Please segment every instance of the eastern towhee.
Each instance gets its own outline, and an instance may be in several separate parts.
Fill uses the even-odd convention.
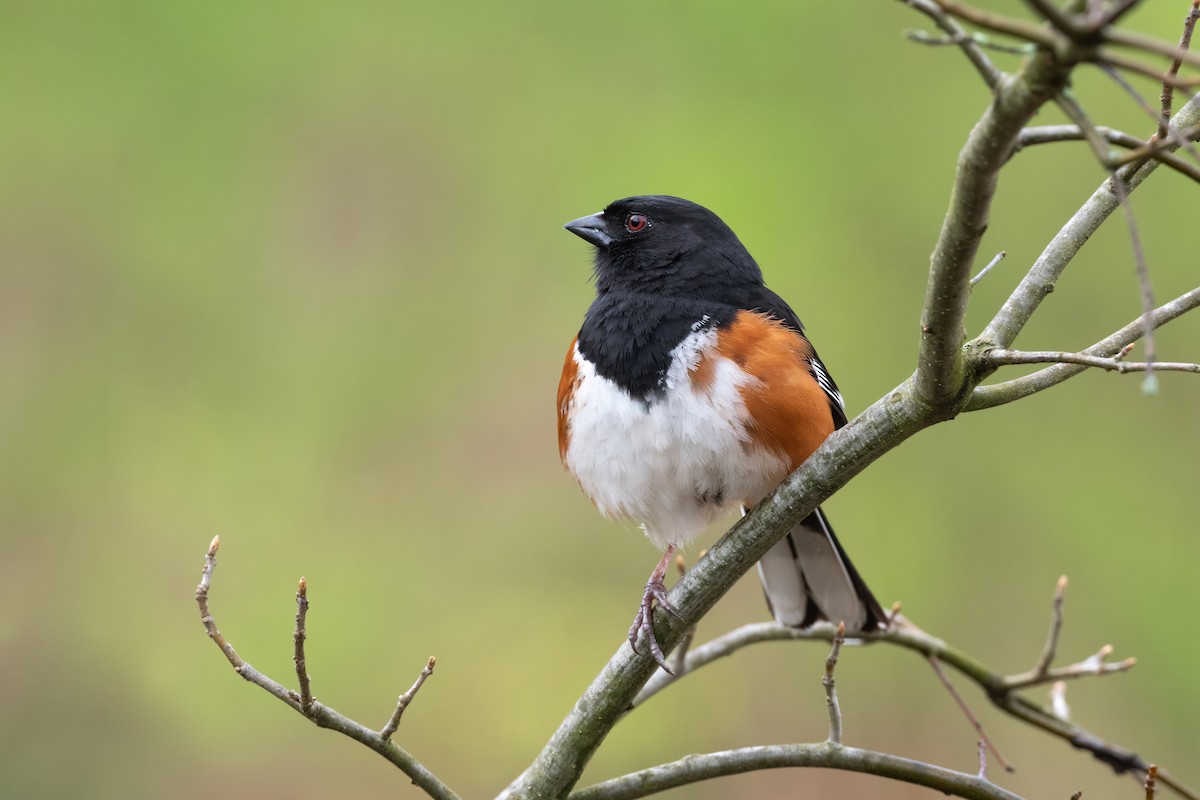
[[[760,268],[730,228],[712,212],[692,202],[669,196],[636,196],[613,202],[602,212],[570,222],[564,227],[594,245],[596,297],[568,351],[558,391],[558,440],[563,464],[604,516],[637,520],[664,555],[650,576],[628,640],[635,649],[642,631],[657,662],[667,667],[653,630],[651,614],[654,603],[671,612],[663,580],[674,550],[687,544],[718,516],[734,508],[751,509],[846,420],[842,397],[791,308],[764,284]],[[819,507],[767,553],[757,566],[772,615],[783,625],[805,627],[819,620],[845,623],[848,632],[871,630],[885,623],[885,614],[846,555]]]

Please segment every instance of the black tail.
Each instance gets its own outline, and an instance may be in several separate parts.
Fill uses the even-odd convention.
[[[848,633],[873,630],[886,624],[887,617],[839,543],[823,511],[818,508],[793,529],[763,557],[758,566],[768,605],[775,619],[782,624],[794,627],[807,627],[818,621],[844,622]]]

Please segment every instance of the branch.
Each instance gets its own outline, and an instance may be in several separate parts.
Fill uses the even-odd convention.
[[[1056,585],[1052,601],[1052,613],[1051,624],[1045,645],[1032,671],[1036,676],[1041,677],[1046,675],[1055,657],[1064,619],[1063,608],[1068,581],[1067,576],[1063,574]]]
[[[1121,166],[1154,157],[1161,152],[1172,150],[1178,147],[1178,138],[1171,137],[1163,139],[1154,139],[1127,153],[1117,157],[1110,162],[1113,166]],[[1190,124],[1178,130],[1179,138],[1188,141],[1195,141],[1200,139],[1200,124]],[[1179,114],[1173,120],[1171,124],[1173,128],[1178,127]],[[1191,102],[1197,102],[1194,96]],[[1193,119],[1197,116],[1192,114]]]
[[[964,410],[968,412],[981,410],[1009,403],[1048,389],[1085,371],[1088,366],[1073,363],[1056,365],[1010,381],[975,388]],[[1144,318],[1140,317],[1103,340],[1082,351],[1079,355],[1111,358],[1140,338],[1144,330]],[[1156,309],[1150,316],[1151,324],[1157,328],[1200,306],[1200,288],[1197,288]]]
[[[300,705],[303,712],[308,713],[314,701],[311,692],[310,678],[307,672],[305,651],[306,631],[306,616],[309,605],[307,597],[307,585],[305,580],[302,576],[299,580],[296,598],[297,606],[294,635],[294,660],[300,691]]]
[[[1200,67],[1200,56],[1188,52],[1177,46],[1131,31],[1114,28],[1105,32],[1105,39],[1113,44],[1169,58],[1194,67]]]
[[[1040,51],[1023,62],[1019,72],[997,88],[995,99],[977,122],[961,152],[948,211],[932,255],[921,323],[922,333],[915,384],[920,400],[934,406],[952,404],[962,393],[967,376],[962,344],[964,337],[963,326],[970,289],[970,270],[987,222],[1000,168],[1006,162],[1022,129],[1039,109],[1064,88],[1074,63],[1054,57],[1047,51]],[[956,4],[937,0],[945,11]]]
[[[570,800],[629,800],[718,777],[766,769],[790,767],[818,767],[867,773],[928,787],[949,795],[976,800],[1022,800],[1015,795],[976,775],[967,774],[892,755],[825,742],[818,744],[801,744],[762,746],[691,756],[597,784],[570,794]]]
[[[1084,39],[1095,31],[1088,26],[1080,24],[1071,16],[1063,12],[1049,0],[1026,0],[1026,4],[1030,6],[1033,11],[1048,21],[1051,25],[1070,38],[1078,40]]]
[[[1120,373],[1155,371],[1178,371],[1194,373],[1200,373],[1200,364],[1180,362],[1127,362],[1114,357],[1104,357],[1078,353],[1047,351],[1023,351],[1003,349],[990,350],[983,359],[995,365],[1031,364],[1046,363],[1066,363],[1099,368]]]
[[[1118,195],[1111,178],[1103,183],[1055,236],[999,311],[977,339],[967,345],[970,350],[981,351],[995,347],[1009,347],[1046,297],[1054,290],[1055,284],[1067,266],[1091,236],[1119,205]],[[1119,169],[1117,173],[1130,193],[1156,170],[1159,162],[1150,160],[1133,162]],[[1173,119],[1173,124],[1181,129],[1200,124],[1200,95],[1196,95]],[[1175,146],[1168,140],[1161,140],[1162,149],[1173,150]]]
[[[834,744],[841,744],[842,738],[842,717],[836,691],[835,671],[841,647],[845,642],[845,624],[839,621],[832,643],[831,651],[825,662],[825,672],[822,682],[825,689],[826,701],[830,720],[829,731],[827,741]]]
[[[1106,664],[1105,659],[1113,653],[1112,645],[1105,645],[1094,655],[1078,663],[1062,667],[1024,673],[1008,676],[1002,679],[1001,684],[1005,691],[1025,688],[1048,683],[1056,683],[1071,679],[1089,676],[1104,676],[1128,671],[1137,663],[1135,657],[1130,657],[1120,662]]]
[[[1103,138],[1096,131],[1086,112],[1078,103],[1069,89],[1064,89],[1055,99],[1060,107],[1083,132],[1091,145],[1099,163],[1110,172],[1109,182],[1126,219],[1128,233],[1133,252],[1136,273],[1141,291],[1143,311],[1143,334],[1147,365],[1143,389],[1152,395],[1157,384],[1152,372],[1152,365],[1156,358],[1156,339],[1150,318],[1155,306],[1153,289],[1140,234],[1129,197],[1130,190],[1119,170],[1112,166],[1108,149]],[[1116,71],[1111,71],[1113,75],[1122,81]]]
[[[1003,769],[1007,772],[1012,772],[1016,769],[1006,760],[984,730],[982,724],[972,711],[943,670],[936,656],[932,656],[927,660],[936,676],[950,695],[979,736],[980,756],[981,765],[980,774],[984,774],[986,767],[986,752],[990,749]]]
[[[1156,135],[1160,139],[1167,138],[1170,131],[1170,119],[1173,101],[1173,85],[1171,80],[1177,77],[1179,70],[1182,65],[1182,59],[1177,56],[1172,62],[1163,81],[1160,97],[1159,127]],[[1186,19],[1178,46],[1180,53],[1188,50],[1196,23],[1200,16],[1200,0],[1193,0],[1192,7]]]
[[[981,44],[976,38],[969,34],[954,20],[940,9],[933,0],[902,0],[910,7],[926,15],[941,29],[949,35],[951,42],[958,45],[991,90],[996,89],[1004,75],[991,61],[983,51]]]
[[[1085,140],[1087,137],[1078,125],[1050,125],[1025,128],[1020,134],[1014,153],[1031,146],[1057,142]],[[1146,155],[1153,158],[1196,182],[1200,182],[1200,168],[1165,150],[1156,149]],[[1147,143],[1128,133],[1103,126],[1094,126],[1095,132],[1110,143],[1135,150],[1144,147]],[[1108,162],[1120,166],[1123,162],[1123,155],[1113,159]]]
[[[1007,17],[978,9],[950,0],[933,0],[944,12],[982,28],[1037,44],[1048,50],[1052,50],[1060,44],[1060,38],[1050,31],[1035,23]]]
[[[1170,137],[1178,147],[1186,150],[1194,159],[1200,160],[1200,154],[1182,133],[1170,125],[1170,107],[1173,97],[1175,75],[1169,72],[1161,81],[1160,109],[1156,110],[1114,65],[1102,63],[1099,68],[1124,90],[1158,127],[1165,128],[1165,132],[1160,136],[1157,130],[1150,140]],[[1110,159],[1107,163],[1110,167],[1121,166]]]
[[[1125,671],[1133,665],[1106,664],[1099,670],[1093,666],[1101,654],[1108,655],[1107,649],[1076,664],[1047,671],[1044,681],[1022,682],[1026,673],[1009,676],[993,670],[968,654],[929,634],[901,617],[889,629],[867,634],[858,634],[846,644],[853,642],[864,645],[883,643],[899,646],[950,667],[977,685],[998,709],[1086,751],[1118,772],[1144,772],[1147,764],[1139,755],[1123,747],[1106,742],[1096,735],[1017,693],[1018,689],[1062,678],[1079,678]],[[837,633],[831,624],[821,623],[807,629],[794,629],[771,621],[747,624],[692,649],[687,657],[687,674],[754,644],[773,641],[816,641],[831,642]],[[1160,770],[1160,779],[1187,800],[1200,800],[1199,794]],[[656,679],[648,684],[638,698],[639,705],[674,681],[660,681]]]
[[[425,667],[421,671],[416,680],[409,690],[399,697],[396,708],[386,724],[380,731],[380,735],[385,739],[389,739],[399,727],[402,715],[428,677],[432,675],[436,662],[436,657],[430,656]]]
[[[982,270],[969,281],[969,285],[972,289],[996,266],[1007,256],[1007,251],[1000,251]]]
[[[320,727],[337,731],[367,746],[396,766],[427,794],[436,800],[461,800],[455,793],[408,753],[379,732],[373,731],[311,698],[306,708],[301,696],[254,669],[238,655],[231,644],[222,636],[209,610],[208,595],[215,566],[215,557],[221,541],[218,535],[213,539],[207,552],[200,582],[195,593],[202,621],[208,634],[218,646],[240,676],[263,689]],[[296,644],[298,660],[297,669],[303,669],[303,613],[298,610]],[[306,585],[302,582],[298,598],[306,596]]]
[[[1183,79],[1169,76],[1163,77],[1160,70],[1133,59],[1106,49],[1100,49],[1094,61],[1099,65],[1106,65],[1137,74],[1155,81],[1161,81],[1167,83],[1176,89],[1192,92],[1200,83],[1200,78]]]

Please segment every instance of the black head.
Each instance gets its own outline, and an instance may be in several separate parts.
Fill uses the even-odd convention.
[[[758,266],[730,228],[715,214],[702,206],[680,198],[661,195],[629,197],[612,203],[600,213],[572,221],[564,227],[597,247],[595,262],[598,292],[602,293],[614,290],[716,298],[727,296],[732,287],[762,286],[762,275]]]

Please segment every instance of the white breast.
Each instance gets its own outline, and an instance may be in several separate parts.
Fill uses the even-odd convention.
[[[739,390],[755,381],[730,360],[709,353],[715,362],[711,380],[703,390],[693,385],[689,374],[704,354],[716,345],[716,331],[708,328],[691,334],[672,351],[663,395],[646,402],[634,398],[610,380],[599,375],[576,347],[574,355],[579,377],[568,412],[570,438],[565,460],[569,470],[604,516],[638,520],[658,548],[686,544],[719,515],[741,504],[752,504],[771,490],[786,473],[786,461],[754,444],[747,432],[748,417]]]

